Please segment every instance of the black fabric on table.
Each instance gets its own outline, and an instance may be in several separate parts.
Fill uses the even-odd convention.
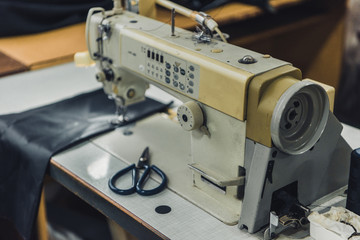
[[[67,148],[96,135],[115,129],[109,120],[115,117],[115,105],[113,101],[109,100],[101,89],[96,91],[84,94],[52,104],[20,113],[0,116],[0,222],[9,222],[8,226],[15,226],[19,234],[25,239],[29,239],[37,213],[43,180],[51,156]],[[162,111],[169,106],[147,98],[146,101],[129,106],[127,115],[129,119],[127,123],[132,122],[156,112]],[[12,239],[10,230],[16,235],[12,228],[4,229],[0,228],[0,239]]]
[[[107,10],[111,9],[113,5],[112,0],[0,0],[0,14],[1,18],[0,25],[0,37],[8,36],[21,35],[46,31],[85,21],[89,9],[93,7],[102,7]]]

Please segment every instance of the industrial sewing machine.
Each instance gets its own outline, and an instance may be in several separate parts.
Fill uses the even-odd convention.
[[[163,152],[152,157],[153,163],[162,168],[169,178],[169,188],[230,226],[237,224],[241,228],[253,233],[267,225],[272,217],[269,233],[274,234],[283,226],[303,224],[309,210],[305,207],[317,199],[347,184],[351,149],[340,135],[342,127],[331,111],[334,99],[334,88],[308,79],[302,80],[301,72],[290,64],[272,57],[247,50],[218,40],[211,36],[197,36],[192,32],[174,27],[140,15],[125,11],[115,4],[114,10],[106,12],[100,8],[90,10],[87,21],[87,40],[90,56],[95,60],[98,71],[96,75],[97,80],[103,83],[104,91],[115,100],[116,104],[123,109],[129,105],[144,100],[146,90],[151,83],[184,102],[177,110],[178,123],[157,116],[138,122],[139,129],[133,133],[139,138],[151,139],[161,145],[153,147]],[[119,148],[128,141],[127,136],[119,135],[110,141],[112,145]],[[208,17],[202,14],[202,21],[206,21]]]

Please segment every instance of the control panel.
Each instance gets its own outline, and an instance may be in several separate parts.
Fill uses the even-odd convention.
[[[152,80],[184,94],[194,99],[198,99],[199,92],[200,70],[200,66],[189,61],[182,59],[150,46],[130,38],[126,36],[122,36],[121,59],[121,65],[126,67],[143,75]]]

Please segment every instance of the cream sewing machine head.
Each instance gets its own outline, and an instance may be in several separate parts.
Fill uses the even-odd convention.
[[[302,80],[301,72],[286,62],[213,39],[203,42],[194,37],[194,33],[178,28],[172,33],[170,25],[129,12],[120,10],[107,12],[97,8],[90,11],[87,22],[87,36],[89,53],[96,62],[98,71],[96,78],[103,83],[105,92],[114,99],[119,106],[126,106],[143,100],[150,82],[184,102],[177,110],[178,120],[183,129],[190,132],[188,141],[191,145],[191,153],[184,153],[182,165],[187,165],[193,179],[184,197],[227,224],[236,224],[252,233],[258,230],[269,222],[270,211],[279,216],[287,215],[297,207],[301,209],[299,202],[305,205],[347,184],[349,147],[340,135],[342,127],[330,110],[333,106],[334,88],[308,79]],[[182,190],[172,183],[172,175],[170,175],[169,187],[182,196]],[[182,145],[174,136],[174,144]],[[184,173],[183,178],[190,177]]]

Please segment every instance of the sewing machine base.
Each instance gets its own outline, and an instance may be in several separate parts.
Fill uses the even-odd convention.
[[[285,170],[286,166],[301,164],[293,169],[306,166],[296,159],[303,157],[292,156],[293,160],[279,152],[276,158],[277,161],[288,161],[290,164],[280,164],[273,169],[274,178],[275,184],[269,184],[269,176],[264,173],[260,174],[252,173],[254,169],[259,172],[260,166],[255,167],[256,163],[261,165],[263,170],[267,171],[268,164],[259,161],[255,161],[249,155],[254,154],[256,149],[257,154],[264,153],[264,149],[257,149],[262,147],[267,148],[259,144],[255,144],[251,145],[252,141],[247,140],[247,147],[245,167],[247,170],[247,184],[248,189],[245,188],[245,196],[243,200],[243,204],[247,204],[247,209],[242,209],[241,217],[227,205],[211,196],[211,192],[205,192],[194,186],[193,177],[193,173],[189,167],[191,163],[190,133],[185,131],[175,122],[169,119],[166,114],[157,114],[135,124],[94,139],[93,143],[120,159],[130,164],[136,162],[141,150],[147,146],[151,147],[150,148],[152,163],[163,169],[169,179],[168,186],[171,190],[217,218],[226,224],[231,225],[237,224],[240,218],[240,226],[245,224],[251,234],[260,229],[268,223],[269,219],[270,205],[265,203],[271,203],[272,193],[281,187],[280,184],[291,183],[301,178],[297,187],[300,192],[299,198],[300,202],[307,205],[325,193],[333,191],[345,185],[343,179],[333,179],[334,185],[325,187],[323,192],[312,190],[310,191],[318,197],[315,197],[305,193],[310,189],[316,188],[316,186],[305,187],[309,184],[304,179],[308,178],[306,174],[299,176],[292,174],[290,170]],[[332,115],[329,121],[328,129],[333,129],[326,134],[324,139],[332,139],[333,145],[340,143],[338,153],[345,155],[347,151],[351,150],[340,136],[341,126]],[[276,175],[278,171],[283,172],[289,172],[289,179],[293,175],[294,181],[278,182]],[[320,159],[324,148],[327,144],[320,141],[313,153],[308,153],[312,156]],[[315,169],[321,165],[321,161],[312,161]],[[213,188],[221,194],[221,189],[208,183],[210,188]],[[262,184],[257,184],[258,181],[262,181],[267,187],[261,190]],[[263,159],[268,160],[273,156],[270,149],[269,158]],[[339,158],[334,162],[342,160],[339,155],[335,155]],[[345,166],[342,171],[346,171],[349,166]],[[261,192],[265,197],[260,198]],[[176,144],[174,144],[174,138],[176,138]],[[348,164],[344,160],[344,165]],[[254,212],[258,213],[255,217]],[[256,177],[255,181],[252,177]],[[333,166],[338,166],[338,163]]]

